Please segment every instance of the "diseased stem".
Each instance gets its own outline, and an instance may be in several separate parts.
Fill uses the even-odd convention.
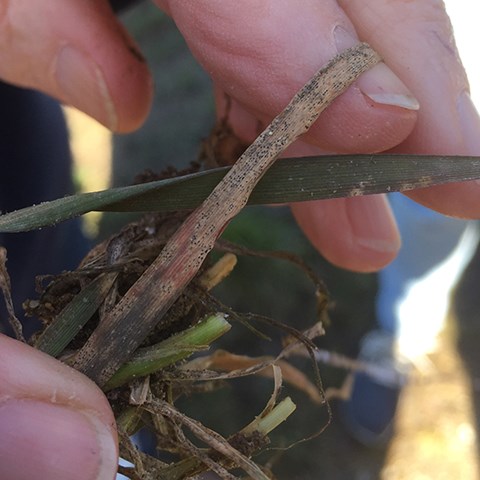
[[[379,56],[366,44],[360,44],[337,56],[318,72],[294,97],[288,105],[259,136],[245,152],[203,203],[186,220],[171,238],[159,256],[129,290],[118,304],[97,328],[75,358],[74,366],[102,386],[133,353],[182,292],[184,288],[195,275],[226,225],[245,205],[255,185],[280,154],[302,134],[306,132],[324,109],[362,73],[380,61]]]

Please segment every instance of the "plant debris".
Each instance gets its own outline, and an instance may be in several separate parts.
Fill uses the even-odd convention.
[[[324,332],[321,321],[327,318],[327,294],[324,285],[314,272],[295,255],[284,252],[256,252],[221,239],[196,276],[136,352],[103,387],[117,418],[119,432],[121,456],[132,463],[132,467],[119,467],[119,472],[132,479],[186,479],[208,470],[215,472],[222,480],[239,478],[231,473],[239,468],[255,479],[273,478],[250,459],[270,444],[268,434],[285,420],[296,408],[290,397],[280,399],[282,379],[319,406],[326,404],[323,391],[302,372],[283,358],[300,344],[307,350],[317,349],[312,341]],[[70,364],[90,334],[154,260],[167,241],[173,226],[183,219],[176,214],[169,218],[164,214],[151,214],[125,226],[120,232],[93,248],[75,271],[42,277],[38,283],[40,298],[24,302],[27,314],[39,317],[44,323],[43,330],[30,340],[33,345]],[[237,262],[237,255],[254,255],[287,261],[299,267],[311,281],[319,303],[318,317],[313,328],[303,333],[273,320],[235,312],[220,303],[209,292],[231,273]],[[264,410],[249,425],[225,438],[178,410],[174,405],[179,399],[225,387],[228,380],[257,374],[274,381],[274,391]],[[231,330],[232,324],[248,324],[253,320],[260,320],[281,329],[289,336],[277,357],[251,357],[217,349],[212,353],[202,354],[214,341]],[[156,433],[158,453],[166,452],[178,460],[168,463],[139,451],[129,438],[145,426]],[[193,433],[196,443],[189,437]],[[258,331],[251,325],[252,333]]]
[[[314,354],[316,348],[313,340],[323,333],[323,322],[326,318],[327,296],[325,286],[301,260],[287,253],[254,252],[217,240],[227,224],[243,207],[256,184],[284,149],[308,129],[322,111],[361,74],[379,61],[379,56],[364,43],[340,54],[314,76],[248,148],[200,207],[191,213],[181,212],[149,214],[125,227],[117,234],[95,247],[84,259],[77,270],[44,278],[39,283],[40,299],[25,302],[26,313],[41,318],[45,328],[30,341],[34,346],[53,355],[89,376],[105,391],[117,419],[121,454],[134,467],[121,467],[120,471],[133,479],[163,479],[168,480],[192,478],[204,471],[214,471],[220,478],[233,480],[239,469],[255,480],[266,480],[272,476],[251,459],[269,444],[269,435],[295,411],[296,407],[289,395],[280,400],[282,381],[295,387],[317,405],[327,405]],[[233,270],[238,256],[244,253],[275,257],[295,263],[313,282],[319,308],[313,327],[304,333],[271,319],[219,310],[219,304],[209,292]],[[273,392],[262,412],[245,427],[227,436],[222,435],[180,411],[176,405],[181,398],[224,386],[227,380],[256,374],[273,379]],[[261,320],[279,328],[290,337],[277,356],[250,357],[220,350],[204,355],[214,342],[227,333],[238,319],[245,323]],[[157,455],[151,456],[137,450],[129,437],[145,427],[155,432]],[[312,360],[314,382],[285,359],[301,343]],[[226,119],[214,135],[218,141],[208,155],[221,149],[227,157],[233,150],[228,137],[234,134],[225,127]],[[8,276],[4,273],[1,285],[9,306]],[[215,249],[225,255],[215,260],[212,253]],[[142,179],[153,178],[148,172]],[[175,174],[171,170],[162,176]]]
[[[197,273],[215,242],[231,219],[246,205],[249,196],[256,184],[281,153],[302,134],[306,132],[324,109],[339,95],[344,92],[359,75],[380,61],[380,57],[366,44],[360,44],[337,56],[323,68],[298,92],[287,106],[248,148],[200,207],[191,213],[169,239],[158,256],[137,281],[98,325],[85,344],[76,354],[73,366],[102,386],[141,344],[155,325],[165,314]]]
[[[4,299],[8,315],[8,318],[17,340],[24,342],[26,341],[23,335],[23,331],[21,323],[15,315],[11,292],[11,286],[10,277],[6,268],[7,256],[7,252],[5,248],[0,246],[0,286]]]

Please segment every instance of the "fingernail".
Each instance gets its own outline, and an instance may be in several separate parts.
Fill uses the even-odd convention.
[[[53,480],[108,480],[113,479],[116,471],[117,457],[115,441],[108,428],[95,418],[66,407],[27,399],[23,400],[15,399],[0,404],[0,424],[1,428],[0,443],[0,479],[7,480],[48,479]]]
[[[404,84],[392,70],[383,63],[379,63],[369,70],[361,75],[356,82],[356,86],[360,89],[362,93],[375,103],[385,105],[395,106],[410,110],[418,110],[420,106],[418,101]],[[349,31],[341,25],[337,25],[333,30],[333,34],[338,53],[359,43],[359,40]]]
[[[480,118],[468,92],[464,91],[457,97],[457,109],[462,130],[465,149],[464,154],[467,155],[476,155],[480,154]]]
[[[348,213],[353,235],[357,244],[374,252],[387,253],[394,253],[398,251],[401,243],[398,229],[391,209],[384,195],[372,195],[368,196],[352,198],[348,203]]]
[[[66,101],[93,117],[112,130],[115,130],[117,123],[117,117],[114,105],[100,67],[86,54],[68,44],[60,50],[57,58],[56,71],[56,78],[59,86],[66,98]]]

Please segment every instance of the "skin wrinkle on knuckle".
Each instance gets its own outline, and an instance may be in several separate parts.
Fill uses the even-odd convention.
[[[237,99],[251,108],[255,107],[249,100],[261,93],[257,87],[252,87],[249,71],[258,78],[257,84],[276,84],[275,92],[269,92],[262,102],[263,110],[275,108],[292,94],[292,84],[302,85],[307,79],[305,61],[294,46],[303,38],[307,41],[312,35],[318,40],[325,40],[315,28],[308,28],[309,34],[305,34],[305,27],[299,26],[281,13],[282,9],[274,8],[271,2],[256,4],[251,1],[254,14],[249,13],[249,17],[255,17],[255,28],[245,28],[252,34],[246,35],[235,34],[238,28],[230,11],[223,8],[211,14],[218,16],[214,30],[203,18],[199,18],[195,27],[196,41],[191,46],[200,56],[208,71],[212,70],[211,63],[218,58],[228,59],[228,62],[224,61],[222,79],[216,79],[219,84],[234,97],[241,92],[246,92]],[[291,36],[296,39],[288,48],[282,42],[272,41],[279,35],[278,31],[285,31],[284,36]],[[180,27],[188,28],[189,23],[180,18]],[[324,41],[309,42],[309,44],[324,45]],[[285,64],[290,65],[285,76]],[[231,80],[233,76],[235,80],[235,89]],[[176,12],[173,7],[174,18]],[[188,37],[192,37],[186,32]],[[207,46],[209,51],[207,56]]]
[[[354,20],[355,26],[362,34],[362,40],[369,42],[378,43],[380,48],[382,42],[386,39],[391,42],[398,38],[401,46],[402,31],[408,30],[413,34],[427,35],[431,32],[436,32],[444,46],[448,45],[455,52],[452,28],[444,8],[442,1],[432,0],[399,1],[389,2],[382,0],[372,0],[366,3],[364,2],[339,0],[339,3]]]

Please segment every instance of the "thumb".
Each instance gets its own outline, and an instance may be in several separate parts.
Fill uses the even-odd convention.
[[[353,25],[335,0],[277,1],[273,0],[232,2],[217,0],[198,0],[179,2],[168,1],[169,11],[193,53],[213,79],[216,85],[244,109],[242,117],[247,113],[266,124],[283,109],[292,97],[320,66],[325,65],[332,57],[359,42]],[[417,118],[418,102],[399,78],[384,64],[379,64],[364,74],[326,109],[307,134],[308,142],[325,151],[348,153],[376,152],[390,149],[404,140],[413,129]],[[234,123],[235,132],[242,134]],[[165,1],[159,4],[165,8]]]
[[[117,439],[113,414],[105,397],[95,384],[78,372],[50,357],[21,343],[0,334],[0,478],[4,480],[25,480],[35,478],[43,478],[51,480],[106,480],[114,478],[117,467]]]
[[[0,9],[0,77],[7,82],[40,90],[80,109],[111,129],[121,132],[131,131],[142,123],[149,110],[152,94],[152,85],[147,66],[130,38],[116,19],[106,0],[46,0],[38,3],[25,0],[2,2]]]

